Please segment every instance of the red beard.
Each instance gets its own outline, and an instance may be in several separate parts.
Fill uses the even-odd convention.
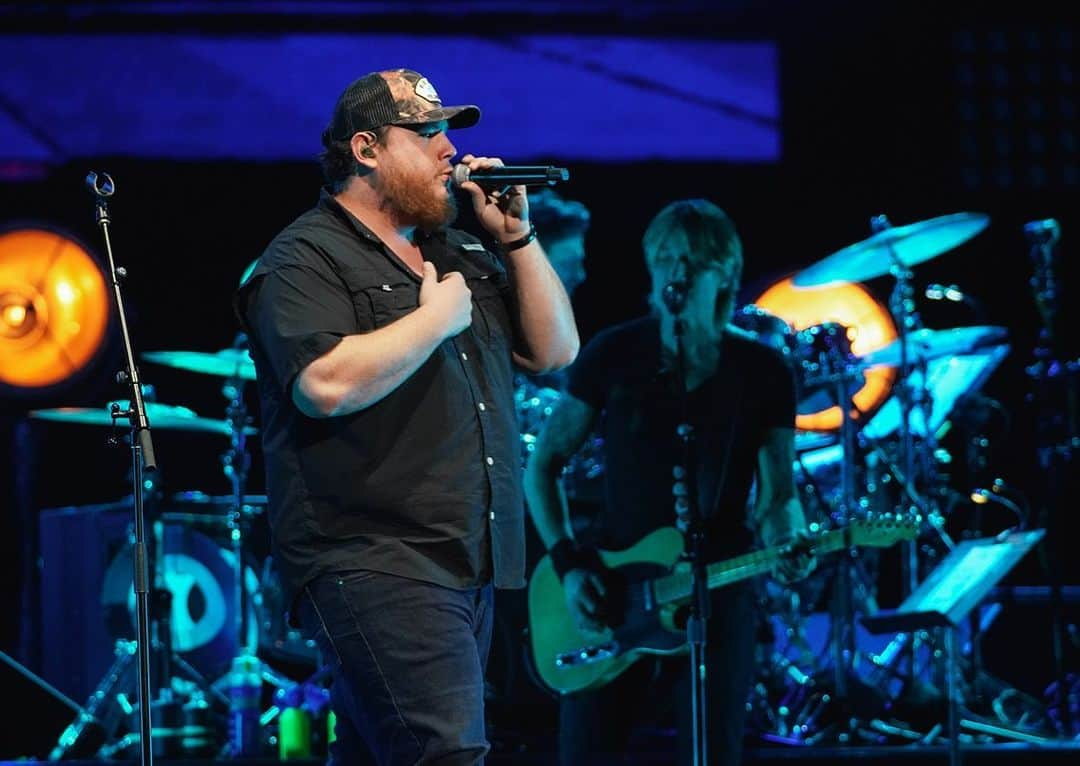
[[[456,200],[449,190],[444,194],[430,176],[411,170],[405,170],[391,163],[380,170],[380,190],[383,195],[382,209],[388,209],[391,217],[400,225],[416,226],[423,231],[429,232],[452,223],[457,214]]]

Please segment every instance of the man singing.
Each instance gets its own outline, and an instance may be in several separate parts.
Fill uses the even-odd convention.
[[[237,295],[236,308],[250,339],[260,393],[273,549],[292,608],[289,614],[318,645],[333,671],[332,704],[338,720],[331,763],[357,764],[370,752],[379,764],[475,764],[489,749],[484,729],[483,676],[492,630],[492,588],[524,585],[522,493],[513,394],[514,367],[536,374],[562,369],[576,357],[579,341],[567,294],[535,236],[524,186],[489,191],[470,181],[461,185],[499,255],[472,235],[450,227],[456,212],[450,185],[455,148],[446,131],[475,125],[481,114],[476,106],[443,106],[433,85],[418,72],[400,69],[367,74],[346,87],[323,134],[325,187],[317,205],[284,229],[270,244]],[[502,164],[499,159],[465,154],[460,161],[473,172]]]

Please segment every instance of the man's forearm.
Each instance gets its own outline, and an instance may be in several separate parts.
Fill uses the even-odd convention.
[[[524,476],[524,484],[527,507],[539,535],[546,549],[550,549],[558,540],[569,536],[568,506],[563,488],[558,478],[561,469],[553,464],[542,465],[534,459],[529,463]]]
[[[333,349],[306,367],[297,378],[292,396],[299,409],[310,417],[328,417],[350,414],[366,408],[379,401],[399,386],[425,362],[442,340],[442,329],[435,318],[429,316],[422,307],[391,324],[370,333],[347,336]]]
[[[785,498],[777,498],[761,506],[757,513],[758,527],[762,541],[766,546],[770,546],[783,543],[795,536],[797,533],[806,529],[805,515],[798,497],[793,494]]]
[[[519,365],[533,373],[549,372],[569,365],[575,358],[579,349],[580,341],[569,297],[561,281],[540,245],[534,241],[525,247],[507,254],[505,261],[515,292],[518,311],[517,323],[525,346],[517,350],[515,360]]]

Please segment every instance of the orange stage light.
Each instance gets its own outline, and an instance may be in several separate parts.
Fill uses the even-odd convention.
[[[848,328],[852,354],[860,356],[885,346],[897,338],[897,331],[889,311],[867,290],[858,283],[838,283],[830,286],[806,288],[795,287],[790,276],[774,284],[764,291],[754,304],[784,320],[795,331],[833,321]],[[864,370],[865,382],[852,398],[861,412],[871,412],[886,400],[896,377],[896,371],[889,366]],[[841,427],[840,407],[834,406],[817,412],[797,415],[796,428],[808,431],[835,431]]]
[[[38,228],[21,228],[0,234],[0,383],[18,389],[41,389],[61,383],[89,365],[104,342],[111,312],[107,284],[101,268],[83,247],[59,233]]]

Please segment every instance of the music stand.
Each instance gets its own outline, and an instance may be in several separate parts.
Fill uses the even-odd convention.
[[[1008,531],[998,536],[965,541],[957,545],[896,610],[881,610],[876,615],[862,617],[861,621],[868,631],[875,634],[912,631],[924,628],[937,627],[944,629],[945,643],[950,766],[960,766],[957,672],[957,628],[1001,580],[1045,534],[1045,529],[1027,531]]]

